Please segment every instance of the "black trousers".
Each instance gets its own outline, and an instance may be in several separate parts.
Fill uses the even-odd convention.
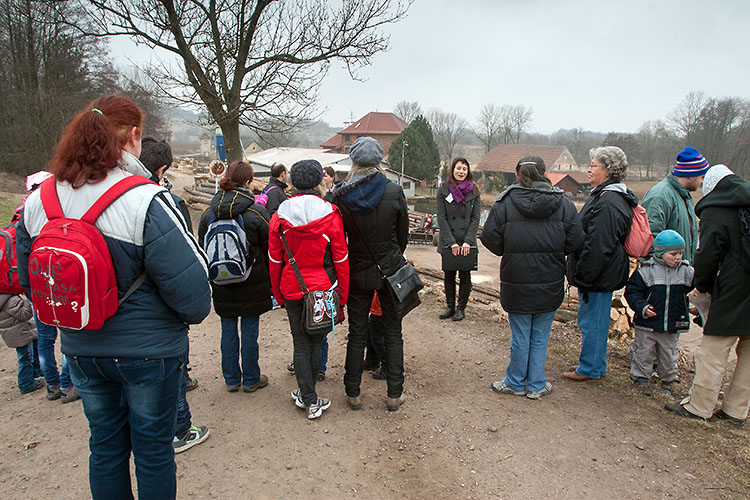
[[[364,353],[368,328],[368,317],[373,297],[375,291],[350,290],[347,307],[349,326],[344,382],[346,395],[352,397],[359,396],[364,360]],[[401,319],[394,314],[393,300],[386,289],[382,288],[378,292],[382,313],[381,319],[384,342],[384,358],[382,362],[382,367],[386,375],[388,397],[395,398],[400,397],[403,391],[404,374],[403,359],[403,343]]]
[[[451,270],[453,271],[444,271],[444,286],[447,305],[452,308],[456,306],[456,274],[458,274],[460,281],[458,303],[458,309],[465,309],[469,298],[472,287],[471,280],[471,270],[459,271]]]
[[[293,357],[295,374],[303,402],[308,406],[317,402],[318,397],[315,389],[321,361],[321,352],[324,334],[309,335],[304,328],[303,315],[303,300],[285,300],[285,308],[288,316],[293,342]]]

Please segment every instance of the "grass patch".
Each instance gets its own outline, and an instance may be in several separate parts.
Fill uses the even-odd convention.
[[[9,224],[11,220],[16,208],[23,202],[24,196],[19,194],[4,192],[0,192],[0,225],[3,226]]]

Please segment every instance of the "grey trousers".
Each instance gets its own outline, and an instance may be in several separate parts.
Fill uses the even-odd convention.
[[[661,381],[665,383],[674,382],[678,376],[678,363],[679,353],[678,342],[679,334],[658,333],[635,326],[635,337],[631,349],[631,368],[629,376],[633,381],[641,378],[650,379],[653,369],[655,351],[657,356],[657,372]]]

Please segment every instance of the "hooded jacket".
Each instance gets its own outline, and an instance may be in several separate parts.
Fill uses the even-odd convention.
[[[585,237],[583,245],[569,257],[567,265],[567,278],[570,283],[584,293],[588,291],[603,292],[618,290],[626,284],[629,274],[629,259],[624,249],[624,241],[630,229],[632,221],[632,207],[637,206],[639,200],[624,184],[613,180],[609,180],[594,188],[579,214]]]
[[[148,278],[119,307],[115,315],[107,319],[100,330],[73,330],[61,328],[61,351],[70,356],[154,358],[175,358],[186,353],[188,324],[200,323],[210,312],[211,292],[208,282],[206,258],[193,236],[189,234],[172,198],[164,188],[153,184],[136,186],[118,198],[97,219],[95,226],[103,235],[111,254],[119,295],[123,295],[144,270]],[[75,189],[67,182],[57,182],[57,191],[63,211],[67,217],[81,217],[104,192],[118,181],[134,173],[147,176],[149,171],[132,155],[124,151],[120,167],[112,169],[104,180]],[[17,234],[19,282],[28,292],[29,288],[28,260],[32,245],[47,220],[40,198],[40,190],[36,190],[28,198]]]
[[[0,293],[0,333],[4,341],[8,347],[13,348],[23,347],[27,345],[37,338],[36,328],[30,321],[33,317],[32,307],[30,301],[21,295],[16,295],[8,293]]]
[[[687,260],[683,260],[676,268],[670,268],[660,257],[653,257],[646,261],[632,274],[627,283],[624,295],[629,305],[634,311],[634,323],[641,328],[660,333],[676,333],[688,331],[690,326],[690,319],[686,294],[692,290],[694,271]],[[646,318],[645,311],[649,306],[653,306],[656,316]]]
[[[348,251],[340,212],[337,207],[322,199],[316,191],[307,190],[294,193],[290,199],[283,202],[271,219],[269,237],[269,256],[271,285],[274,296],[279,304],[283,304],[285,300],[301,300],[303,293],[279,234],[284,234],[308,290],[328,290],[334,288],[339,292],[341,306],[347,302],[349,286],[349,268]]]
[[[749,336],[748,319],[750,315],[750,233],[749,228],[740,223],[741,210],[746,220],[750,215],[750,183],[735,175],[729,175],[718,182],[712,191],[702,198],[696,206],[696,212],[700,218],[700,243],[695,258],[695,286],[699,291],[711,293],[711,303],[707,320],[704,326],[704,334],[722,336]]]
[[[672,173],[655,185],[645,194],[641,203],[647,212],[651,231],[655,238],[662,230],[671,229],[679,233],[686,242],[684,258],[692,263],[697,246],[698,238],[698,228],[693,199],[689,192],[677,179]]]
[[[242,215],[247,241],[248,252],[252,252],[252,269],[247,279],[243,282],[224,285],[212,284],[214,308],[219,317],[256,317],[272,309],[270,284],[268,270],[268,249],[269,215],[264,207],[254,203],[254,196],[246,189],[241,189],[227,191],[219,190],[212,200],[208,209],[202,214],[199,224],[199,243],[205,248],[204,240],[209,222],[213,214],[219,219],[232,219]]]
[[[530,314],[554,311],[561,305],[564,296],[565,256],[570,254],[581,245],[584,236],[576,209],[572,202],[564,197],[563,191],[543,182],[537,182],[530,188],[515,184],[502,192],[493,205],[480,238],[483,243],[491,252],[502,257],[500,269],[501,289],[501,305],[509,313]]]
[[[356,176],[343,182],[333,190],[334,204],[340,207],[349,244],[350,256],[350,290],[365,291],[383,289],[384,281],[368,249],[368,244],[385,276],[389,276],[403,265],[405,261],[403,254],[408,242],[409,222],[407,205],[402,188],[389,180],[378,170],[363,176]]]

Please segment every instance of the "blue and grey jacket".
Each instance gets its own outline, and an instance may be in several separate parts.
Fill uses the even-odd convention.
[[[210,312],[211,292],[207,275],[206,258],[193,236],[188,233],[172,197],[164,188],[151,184],[136,186],[113,202],[96,221],[95,225],[103,235],[111,254],[120,298],[145,270],[148,278],[119,307],[115,315],[108,319],[99,331],[61,329],[61,351],[67,355],[106,357],[166,358],[182,356],[186,351],[188,324],[200,323]],[[63,211],[67,217],[80,218],[109,187],[132,173],[148,176],[148,172],[134,156],[124,151],[121,167],[111,170],[104,180],[75,189],[67,182],[57,182],[57,191]],[[19,280],[24,289],[29,290],[28,260],[33,242],[47,221],[38,190],[29,196],[17,234]]]
[[[676,268],[670,268],[659,257],[653,257],[643,263],[640,269],[636,270],[628,281],[624,295],[629,305],[635,312],[634,324],[642,328],[661,333],[677,333],[689,330],[690,320],[686,295],[693,289],[694,270],[689,264],[687,260],[683,260]],[[657,315],[649,318],[645,316],[645,311],[650,304],[654,309]]]

